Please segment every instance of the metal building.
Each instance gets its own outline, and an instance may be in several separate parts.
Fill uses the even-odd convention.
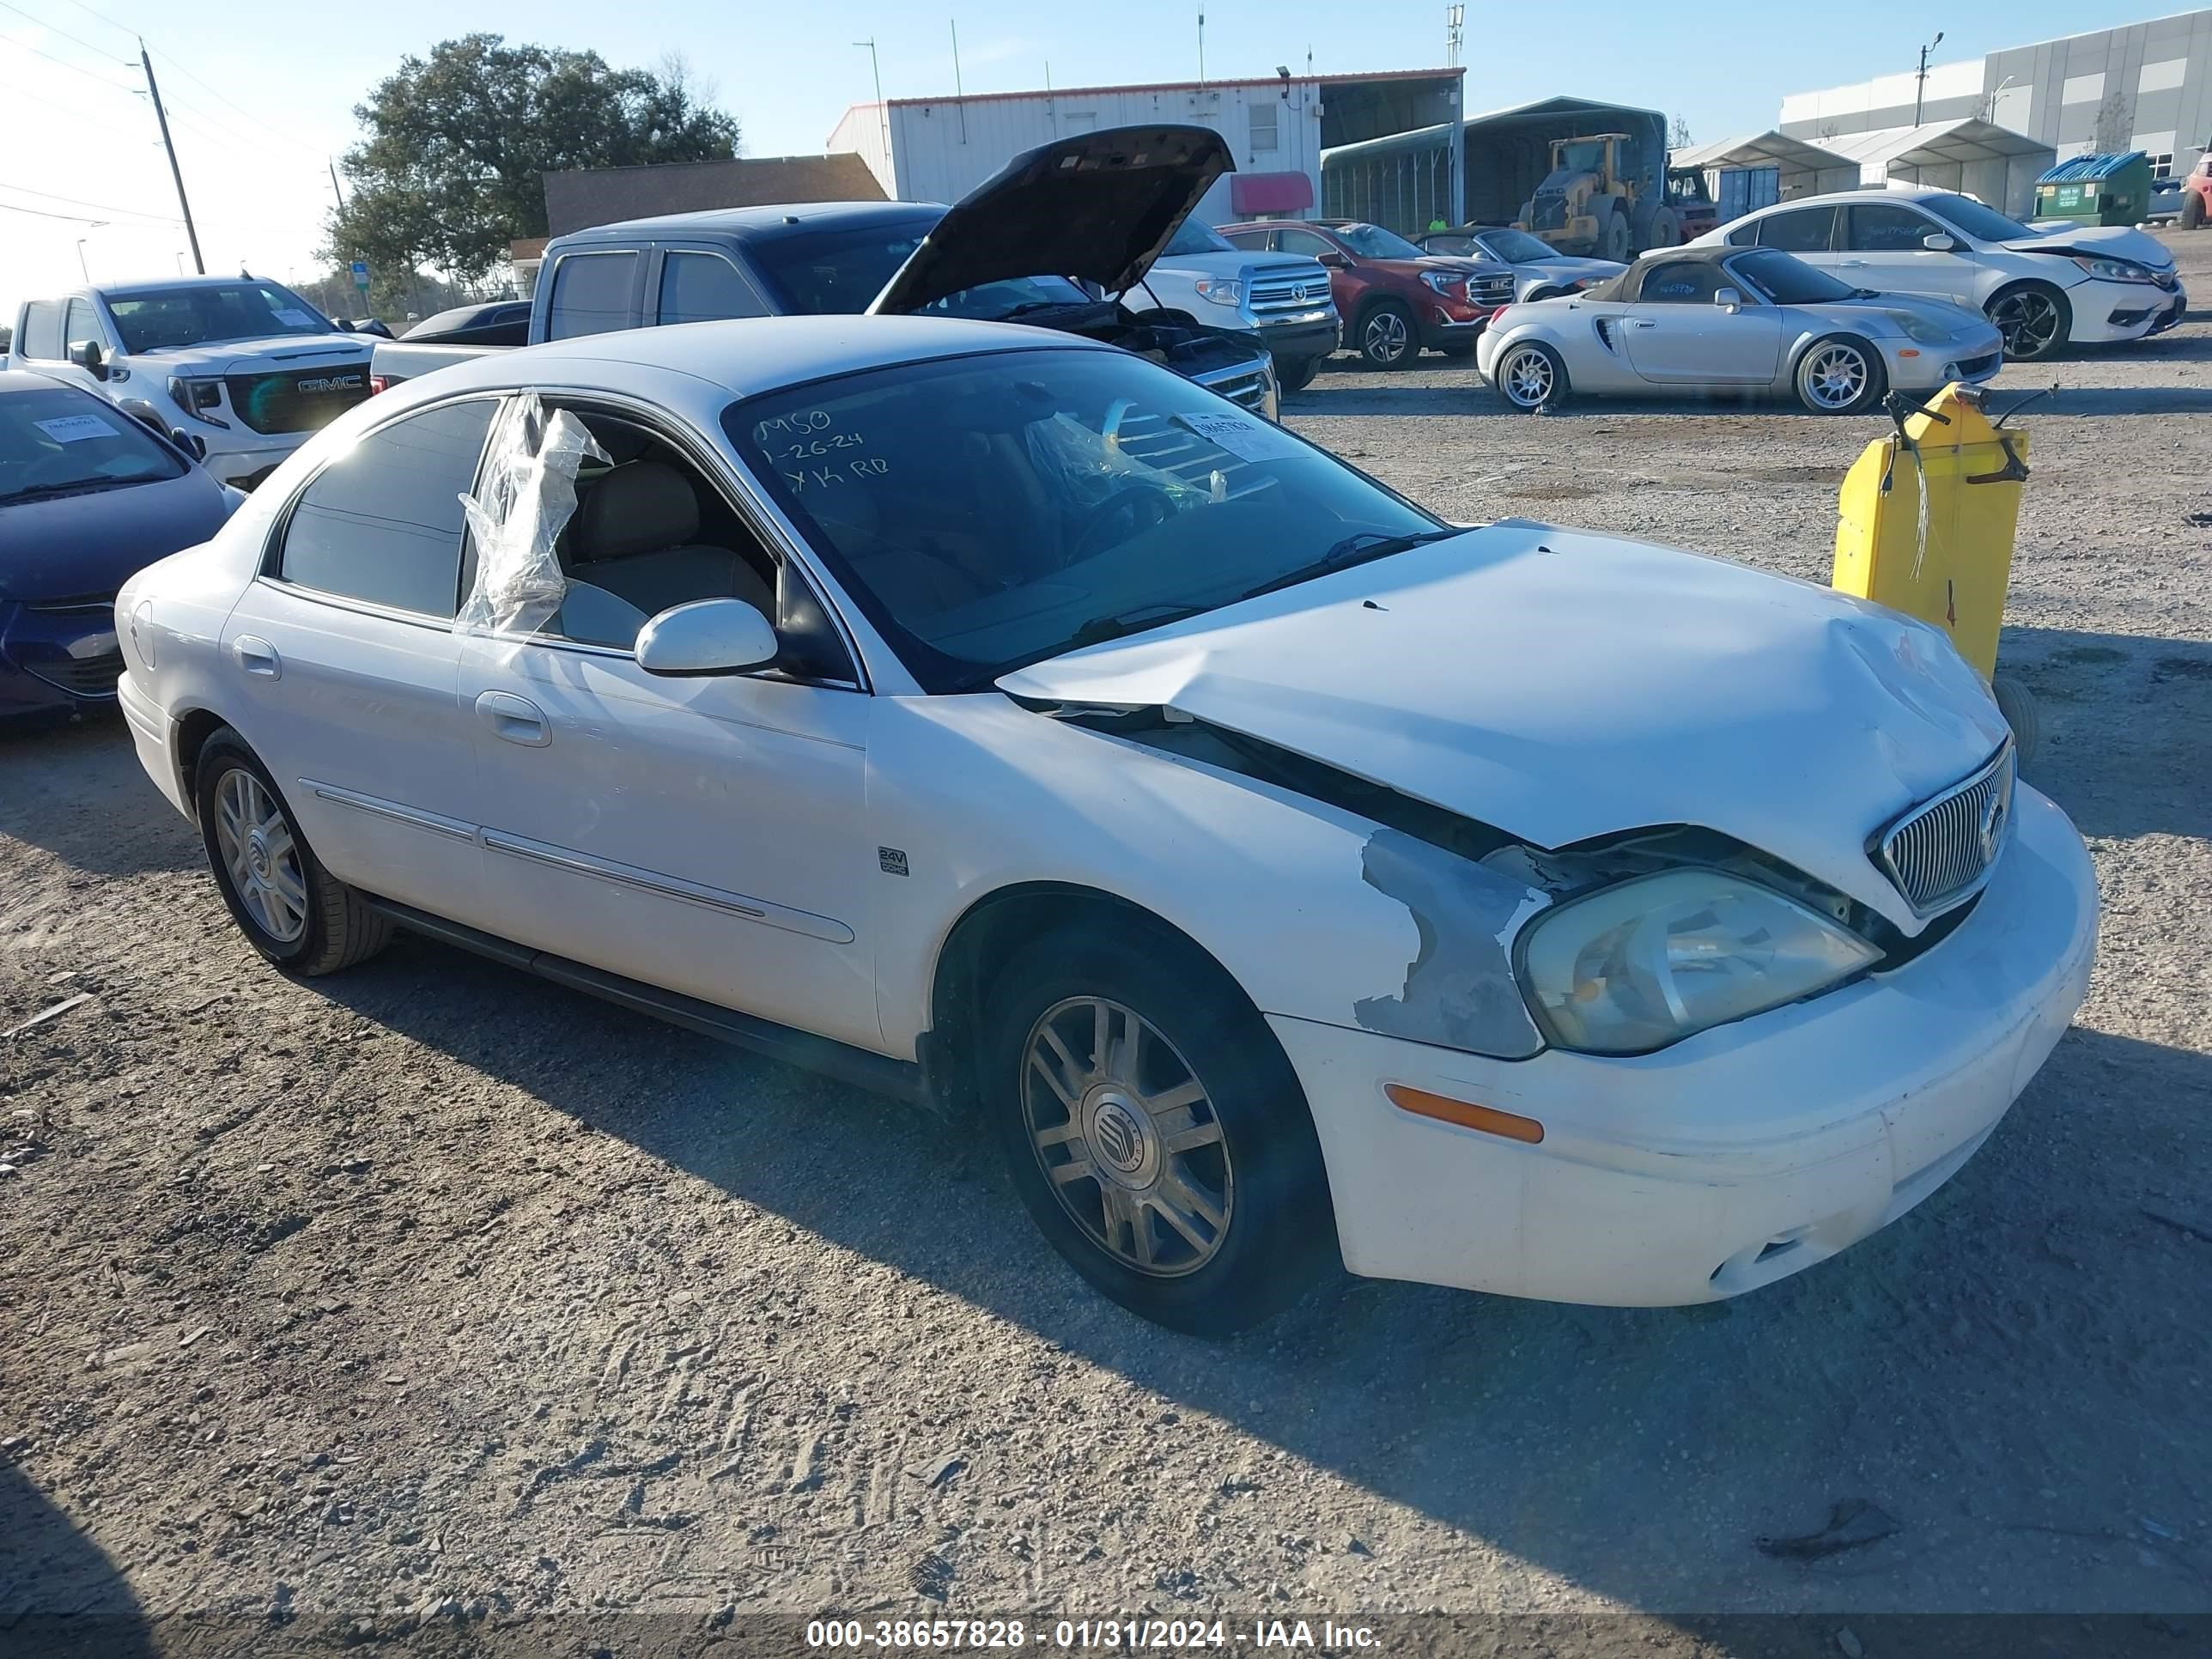
[[[1798,197],[1859,187],[1862,175],[1859,164],[1849,158],[1774,131],[1729,139],[1674,152],[1669,167],[1701,170],[1723,223],[1763,207]]]
[[[1461,111],[1464,70],[1455,68],[1341,76],[1278,76],[1265,78],[1066,88],[860,103],[848,108],[827,143],[829,151],[856,154],[892,199],[948,202],[958,199],[1021,153],[1072,132],[1150,124],[1197,125],[1220,131],[1234,153],[1237,172],[1217,185],[1198,210],[1198,216],[1214,224],[1239,217],[1309,212],[1319,200],[1323,148],[1449,121]]]
[[[1912,70],[1849,86],[1790,94],[1782,100],[1780,131],[1832,149],[1855,133],[1975,118],[2050,145],[2058,161],[2088,153],[2142,149],[2150,156],[2154,177],[2186,173],[2212,140],[2212,9],[1994,52],[1982,58],[1929,66],[1923,89]]]

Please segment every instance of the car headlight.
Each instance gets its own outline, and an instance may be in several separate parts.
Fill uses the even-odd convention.
[[[1686,869],[1637,878],[1565,902],[1537,918],[1523,936],[1520,968],[1530,1007],[1549,1039],[1560,1048],[1595,1054],[1637,1054],[1656,1049],[1705,1029],[1802,999],[1861,972],[1881,956],[1870,944],[1796,901],[1758,884],[1711,870]]]
[[[167,382],[167,395],[185,413],[202,417],[204,411],[219,407],[222,386],[219,380],[171,376]]]
[[[1945,343],[1957,337],[1961,331],[1947,327],[1930,319],[1915,317],[1903,319],[1902,325],[1906,335],[1914,341],[1924,343]]]
[[[2132,261],[2118,258],[2077,255],[2070,256],[2074,263],[2093,278],[2118,282],[2151,283],[2155,279],[2149,268]]]
[[[1444,272],[1422,272],[1421,278],[1425,284],[1438,294],[1457,294],[1463,296],[1468,291],[1468,278],[1455,274]]]
[[[1194,284],[1195,292],[1202,299],[1218,305],[1232,307],[1240,303],[1243,298],[1243,286],[1242,280],[1231,278],[1200,278]]]

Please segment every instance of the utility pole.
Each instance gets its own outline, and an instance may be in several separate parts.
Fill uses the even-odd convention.
[[[1201,8],[1197,14],[1198,83],[1202,86],[1205,82],[1204,45],[1205,15]]]
[[[335,171],[334,161],[326,156],[326,163],[329,172],[330,179],[338,210],[343,212],[344,206],[344,199]]]
[[[888,110],[883,96],[876,40],[872,38],[853,43],[856,48],[865,48],[870,52],[876,102],[878,111],[884,155],[884,168],[892,175],[890,182],[896,194],[896,173],[888,122]]]
[[[964,103],[964,88],[962,83],[957,40],[957,20],[949,20],[950,23],[956,82],[956,102],[960,112],[961,142],[964,146],[968,142]]]
[[[197,272],[204,276],[205,270],[179,167],[149,57],[143,39],[140,40],[142,65],[171,169]]]
[[[1914,125],[1917,128],[1922,122],[1924,97],[1924,86],[1928,71],[1928,58],[1932,49],[1944,39],[1944,32],[1938,30],[1932,41],[1920,47],[1917,83]]]

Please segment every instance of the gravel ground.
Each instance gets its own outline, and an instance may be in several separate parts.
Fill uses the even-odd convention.
[[[1704,1651],[1691,1613],[2212,1611],[2212,950],[2205,920],[2212,880],[2212,324],[2203,311],[2157,343],[2059,364],[2057,398],[2039,406],[2002,656],[2041,701],[2045,746],[2033,775],[2089,836],[2107,908],[2098,974],[2081,1018],[1981,1157],[1912,1217],[1837,1260],[1740,1302],[1688,1312],[1578,1310],[1346,1279],[1238,1342],[1210,1346],[1150,1328],[1086,1291],[1030,1229],[984,1147],[961,1131],[411,939],[354,974],[297,985],[258,965],[226,919],[189,828],[157,799],[115,724],[0,744],[0,1030],[71,996],[87,1000],[0,1047],[0,1647],[27,1613],[199,1614],[161,1644],[194,1651],[343,1613],[347,1637],[419,1643],[536,1610],[603,1620],[644,1612],[705,1640],[757,1609],[977,1615],[1042,1609],[1245,1616],[1451,1609],[1590,1615],[1575,1628],[1661,1652]],[[1621,532],[1823,578],[1843,467],[1887,422],[1662,404],[1513,417],[1457,365],[1388,376],[1333,370],[1289,406],[1293,425],[1454,517],[1526,516]],[[2212,233],[2174,240],[2198,295],[2212,299]]]

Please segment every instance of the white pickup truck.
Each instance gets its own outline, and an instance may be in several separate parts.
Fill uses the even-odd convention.
[[[285,287],[266,279],[243,276],[168,279],[82,288],[52,299],[27,301],[19,313],[5,366],[73,381],[167,431],[179,431],[204,447],[204,467],[222,481],[249,490],[312,434],[368,395],[368,339],[332,321]]]
[[[1242,251],[1200,220],[1186,218],[1141,279],[1141,289],[1162,306],[1203,318],[1221,317],[1257,334],[1268,349],[1283,390],[1301,391],[1341,343],[1341,325],[1328,270],[1307,255]]]

